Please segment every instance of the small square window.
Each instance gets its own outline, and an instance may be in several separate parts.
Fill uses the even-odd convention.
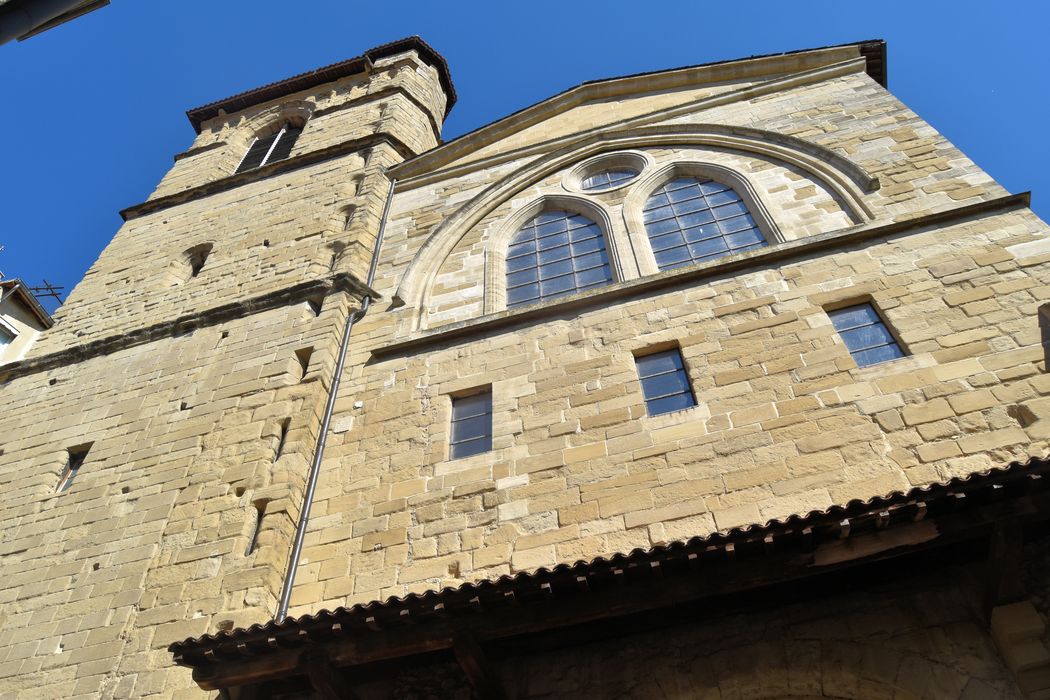
[[[450,459],[457,459],[492,450],[492,399],[491,388],[484,391],[452,399],[451,439],[450,444]]]
[[[903,357],[905,353],[875,308],[871,303],[864,303],[827,312],[834,327],[842,338],[858,366],[863,367]]]
[[[17,336],[2,325],[0,325],[0,350],[2,350],[8,345],[12,343]]]
[[[635,358],[648,414],[652,416],[693,407],[696,403],[680,351],[676,348]]]

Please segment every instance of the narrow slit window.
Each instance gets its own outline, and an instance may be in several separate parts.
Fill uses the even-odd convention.
[[[67,462],[56,490],[59,492],[63,492],[69,489],[72,485],[86,459],[91,444],[74,448],[67,449]]]
[[[245,556],[249,556],[256,550],[259,536],[264,516],[265,504],[260,503],[255,505],[256,512],[253,526],[245,552]]]
[[[873,305],[868,302],[827,312],[835,329],[842,338],[858,366],[863,367],[903,357],[905,353]]]
[[[491,389],[483,392],[452,399],[452,410],[450,452],[450,459],[456,459],[492,450],[492,398]]]
[[[284,125],[280,130],[273,134],[256,138],[252,143],[235,172],[239,173],[266,165],[287,158],[290,154],[298,137],[302,131],[302,127],[296,127],[289,125]]]
[[[289,418],[282,421],[280,425],[280,431],[278,443],[275,452],[273,461],[276,462],[283,454],[286,445],[287,437],[290,426],[290,418]]]
[[[636,357],[636,363],[648,414],[652,416],[689,408],[696,405],[695,399],[680,351],[675,349]]]
[[[306,348],[294,351],[301,371],[299,375],[299,380],[302,381],[308,372],[313,352],[313,346]]]

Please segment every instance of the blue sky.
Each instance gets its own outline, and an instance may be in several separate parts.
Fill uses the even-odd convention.
[[[114,0],[110,6],[28,41],[0,46],[0,74],[4,75],[7,133],[3,149],[0,271],[36,284],[45,278],[71,290],[121,225],[118,210],[144,200],[193,136],[186,109],[359,54],[371,46],[418,33],[447,58],[460,99],[444,126],[449,139],[586,80],[873,38],[887,39],[890,89],[1012,192],[1033,190],[1033,208],[1045,219],[1050,212],[1050,170],[1043,163],[1050,153],[1048,55],[1044,48],[1050,3],[970,2],[675,2],[386,2],[154,1]]]

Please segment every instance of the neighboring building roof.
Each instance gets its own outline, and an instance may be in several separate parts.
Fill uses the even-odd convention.
[[[0,0],[0,7],[20,13],[19,22],[22,28],[15,38],[21,41],[53,28],[110,4],[110,0],[67,0],[64,4],[66,9],[48,19],[42,19],[54,11],[55,3],[45,3],[34,0]],[[0,30],[0,43],[13,36]],[[24,32],[26,21],[32,27]]]
[[[439,53],[417,35],[368,49],[362,55],[304,73],[189,110],[186,114],[196,132],[200,133],[201,123],[219,115],[220,110],[230,113],[242,110],[250,106],[282,97],[364,71],[366,67],[378,59],[415,49],[422,58],[438,70],[440,81],[448,96],[445,112],[446,116],[456,101],[456,95],[446,61]]]
[[[51,316],[42,306],[22,280],[15,278],[0,281],[0,299],[6,300],[11,295],[16,295],[35,316],[46,329],[52,327],[54,322]]]
[[[296,652],[310,645],[349,642],[359,663],[369,661],[364,645],[376,639],[384,659],[436,650],[440,642],[425,639],[428,629],[443,640],[460,624],[477,631],[485,612],[500,615],[520,611],[523,626],[493,624],[489,634],[511,636],[569,624],[574,615],[625,615],[692,599],[790,581],[855,564],[883,560],[894,554],[913,553],[934,546],[951,546],[983,535],[1000,520],[1044,521],[1050,513],[1050,459],[1033,459],[966,476],[818,511],[641,550],[478,582],[349,607],[188,639],[168,646],[178,664],[195,668],[194,677],[206,687],[222,687],[223,674],[212,670],[227,662],[235,665],[255,657],[275,657],[263,666],[253,665],[251,682],[294,672],[281,666],[296,663]],[[598,604],[590,614],[580,608],[589,597]],[[385,642],[378,642],[384,632],[393,637]],[[1020,499],[1026,506],[1005,504]]]

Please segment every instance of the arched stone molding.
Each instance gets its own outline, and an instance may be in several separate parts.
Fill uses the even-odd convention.
[[[623,216],[630,241],[636,256],[640,276],[656,274],[660,271],[653,253],[643,221],[643,207],[652,193],[671,180],[681,177],[691,177],[714,180],[722,184],[731,186],[741,198],[769,245],[785,241],[761,194],[743,174],[729,167],[708,162],[690,161],[679,161],[667,165],[643,177],[635,183],[623,203]]]
[[[545,210],[564,210],[585,216],[595,222],[603,232],[614,282],[637,276],[637,270],[632,267],[633,256],[626,255],[630,248],[626,230],[622,224],[610,217],[606,208],[584,196],[553,194],[541,196],[530,202],[503,221],[494,224],[490,230],[483,232],[485,263],[484,314],[493,313],[506,309],[506,250],[511,240],[524,224]]]
[[[854,224],[873,220],[872,211],[864,200],[865,193],[878,189],[878,180],[844,157],[827,148],[792,137],[752,128],[705,125],[669,125],[620,131],[601,132],[527,163],[488,187],[449,216],[431,232],[407,268],[394,295],[394,302],[413,308],[412,330],[421,328],[429,301],[429,292],[444,260],[470,230],[497,207],[548,175],[570,167],[581,161],[609,151],[666,146],[708,146],[760,155],[776,162],[785,163],[811,175],[836,197]]]
[[[231,129],[226,141],[228,146],[224,165],[229,174],[233,172],[255,139],[270,135],[281,129],[285,123],[298,127],[304,127],[316,108],[315,102],[307,99],[273,106],[245,119],[236,125],[231,125]]]

